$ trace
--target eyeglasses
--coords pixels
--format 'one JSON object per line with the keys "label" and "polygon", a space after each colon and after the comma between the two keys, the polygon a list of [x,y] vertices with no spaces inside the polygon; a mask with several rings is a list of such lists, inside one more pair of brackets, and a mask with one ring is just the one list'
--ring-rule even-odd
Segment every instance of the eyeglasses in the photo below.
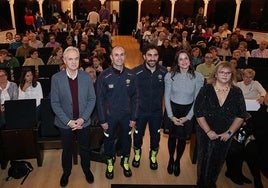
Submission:
{"label": "eyeglasses", "polygon": [[213,59],[213,57],[204,57],[207,59]]}
{"label": "eyeglasses", "polygon": [[7,75],[3,74],[1,75],[0,76],[1,78],[6,76]]}
{"label": "eyeglasses", "polygon": [[218,74],[223,75],[229,76],[233,73],[231,72],[219,71]]}

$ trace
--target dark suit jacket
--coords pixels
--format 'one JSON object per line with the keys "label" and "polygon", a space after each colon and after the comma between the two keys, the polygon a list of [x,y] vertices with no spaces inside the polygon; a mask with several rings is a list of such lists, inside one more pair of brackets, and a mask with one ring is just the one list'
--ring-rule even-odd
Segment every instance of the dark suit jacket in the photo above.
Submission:
{"label": "dark suit jacket", "polygon": [[[67,125],[70,120],[73,120],[73,115],[72,98],[67,75],[66,71],[62,71],[57,73],[52,77],[51,90],[51,104],[52,108],[56,115],[55,118],[55,125],[61,128],[67,129],[71,127],[67,126]],[[77,75],[78,83],[78,91],[79,113],[79,118],[83,118],[85,121],[83,125],[85,127],[90,125],[90,117],[93,110],[95,106],[96,98],[94,89],[92,81],[89,74],[86,72],[79,70]]]}
{"label": "dark suit jacket", "polygon": [[[116,23],[119,24],[119,16],[117,12],[116,15]],[[110,14],[110,21],[109,19],[110,23],[113,23],[113,14]]]}

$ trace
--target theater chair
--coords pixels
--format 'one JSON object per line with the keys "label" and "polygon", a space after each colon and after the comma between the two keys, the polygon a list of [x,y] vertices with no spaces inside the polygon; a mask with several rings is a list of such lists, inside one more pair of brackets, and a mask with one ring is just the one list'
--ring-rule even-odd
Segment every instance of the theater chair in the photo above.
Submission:
{"label": "theater chair", "polygon": [[25,100],[15,100],[5,101],[5,123],[4,128],[0,132],[1,146],[2,158],[1,165],[2,169],[5,169],[9,160],[28,159],[36,158],[38,166],[42,166],[43,158],[43,153],[40,149],[38,143],[37,145],[38,126],[36,108],[36,99],[27,99]]}
{"label": "theater chair", "polygon": [[[60,133],[58,129],[54,124],[54,121],[55,115],[51,107],[50,100],[51,99],[41,99],[40,110],[40,119],[38,133],[38,144],[41,150],[50,149],[58,149],[62,148],[62,145],[60,137]],[[75,142],[74,145],[73,163],[76,164],[78,163],[78,151],[77,142]]]}

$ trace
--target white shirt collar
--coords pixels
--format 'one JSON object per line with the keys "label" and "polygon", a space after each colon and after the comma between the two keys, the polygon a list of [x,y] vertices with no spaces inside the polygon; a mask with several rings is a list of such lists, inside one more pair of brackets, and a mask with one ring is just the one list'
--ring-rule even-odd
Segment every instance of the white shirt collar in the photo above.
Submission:
{"label": "white shirt collar", "polygon": [[78,74],[78,70],[76,70],[75,74],[72,78],[69,72],[68,73],[68,69],[66,69],[67,76],[73,80],[76,79],[76,78]]}

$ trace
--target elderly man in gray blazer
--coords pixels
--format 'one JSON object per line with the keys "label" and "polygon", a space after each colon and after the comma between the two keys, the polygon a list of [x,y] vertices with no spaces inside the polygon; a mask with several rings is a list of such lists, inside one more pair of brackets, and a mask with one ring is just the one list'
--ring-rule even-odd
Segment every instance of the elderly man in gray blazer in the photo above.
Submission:
{"label": "elderly man in gray blazer", "polygon": [[79,152],[81,159],[81,165],[87,181],[89,183],[94,183],[94,177],[90,169],[90,160],[89,137],[90,116],[95,105],[96,98],[92,80],[91,81],[90,75],[86,72],[79,70],[79,61],[80,55],[78,49],[74,47],[68,47],[63,54],[63,59],[66,66],[66,70],[53,75],[51,86],[51,102],[52,108],[55,113],[55,125],[59,127],[62,143],[63,144],[62,161],[63,174],[60,180],[60,184],[63,188],[68,184],[68,180],[71,173],[74,136],[76,134],[79,146]]}

